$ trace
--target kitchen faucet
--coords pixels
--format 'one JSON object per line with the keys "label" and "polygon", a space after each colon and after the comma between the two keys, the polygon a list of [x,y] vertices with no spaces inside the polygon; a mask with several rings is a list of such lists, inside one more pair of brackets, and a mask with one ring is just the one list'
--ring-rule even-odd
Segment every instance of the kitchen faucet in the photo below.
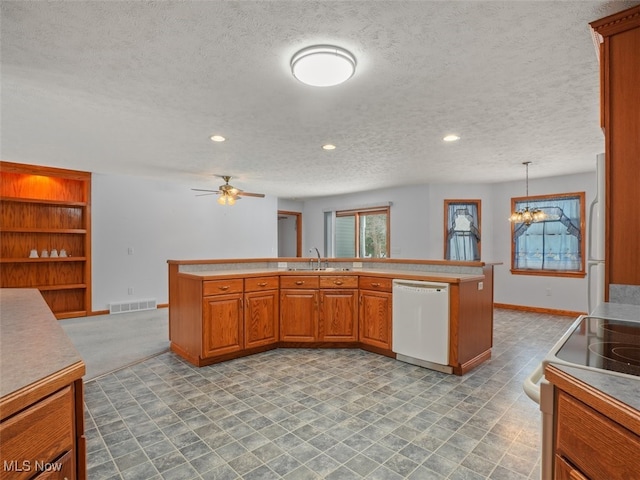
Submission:
{"label": "kitchen faucet", "polygon": [[314,250],[316,251],[317,257],[317,269],[320,270],[321,268],[321,256],[319,251],[317,247],[314,247],[308,251],[312,252]]}

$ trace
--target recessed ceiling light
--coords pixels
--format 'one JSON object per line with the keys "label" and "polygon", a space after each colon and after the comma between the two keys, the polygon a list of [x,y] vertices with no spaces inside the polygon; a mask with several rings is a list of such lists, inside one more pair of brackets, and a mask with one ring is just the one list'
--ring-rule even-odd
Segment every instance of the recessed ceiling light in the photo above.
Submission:
{"label": "recessed ceiling light", "polygon": [[336,148],[336,146],[332,144],[326,144],[321,147],[325,150],[335,150]]}
{"label": "recessed ceiling light", "polygon": [[227,139],[226,138],[220,135],[213,135],[209,138],[213,141],[216,142],[223,142]]}
{"label": "recessed ceiling light", "polygon": [[305,48],[297,52],[292,58],[290,64],[293,76],[307,85],[324,87],[337,85],[346,81],[355,73],[356,61],[354,55],[341,47],[326,45],[318,45]]}
{"label": "recessed ceiling light", "polygon": [[460,139],[460,136],[453,134],[451,134],[446,136],[442,139],[446,142],[452,142],[456,141]]}

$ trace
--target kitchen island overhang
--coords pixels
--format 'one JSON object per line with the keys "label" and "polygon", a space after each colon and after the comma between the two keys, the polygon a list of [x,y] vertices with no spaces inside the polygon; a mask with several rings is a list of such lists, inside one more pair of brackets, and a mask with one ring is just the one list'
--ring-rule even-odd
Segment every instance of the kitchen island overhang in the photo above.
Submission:
{"label": "kitchen island overhang", "polygon": [[493,267],[500,263],[478,262],[460,262],[400,259],[327,259],[320,270],[301,258],[261,258],[251,259],[168,260],[169,276],[169,332],[172,351],[198,367],[278,348],[359,348],[395,358],[396,354],[392,349],[392,302],[391,281],[397,279],[449,283],[449,368],[457,375],[462,375],[490,358],[493,339]]}

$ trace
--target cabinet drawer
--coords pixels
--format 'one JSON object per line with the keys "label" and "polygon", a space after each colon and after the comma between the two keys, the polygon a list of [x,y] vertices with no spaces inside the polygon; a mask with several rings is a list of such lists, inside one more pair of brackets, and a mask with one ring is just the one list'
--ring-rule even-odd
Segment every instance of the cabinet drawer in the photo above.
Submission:
{"label": "cabinet drawer", "polygon": [[[74,450],[74,440],[75,436],[73,416],[74,412],[74,395],[71,387],[66,387],[8,419],[0,424],[0,438],[2,438],[2,447],[0,463],[5,470],[15,465],[11,478],[20,479],[33,477],[37,466],[53,462],[67,452]],[[22,468],[28,465],[29,468]]]}
{"label": "cabinet drawer", "polygon": [[392,290],[392,279],[388,278],[373,277],[363,276],[359,276],[359,288],[364,289],[391,292]]}
{"label": "cabinet drawer", "polygon": [[278,276],[270,276],[268,277],[246,278],[245,281],[245,292],[249,292],[258,291],[264,290],[277,289],[279,284],[278,281]]}
{"label": "cabinet drawer", "polygon": [[577,470],[563,458],[556,454],[554,465],[554,480],[588,480],[582,473]]}
{"label": "cabinet drawer", "polygon": [[605,478],[609,480],[619,480],[635,478],[640,470],[640,440],[637,435],[597,412],[585,404],[565,393],[560,390],[557,400],[557,420],[556,449],[558,454],[566,458],[588,478]]}
{"label": "cabinet drawer", "polygon": [[219,280],[203,281],[203,296],[207,296],[219,294],[239,293],[243,292],[243,279],[227,279],[225,280]]}
{"label": "cabinet drawer", "polygon": [[335,275],[328,276],[320,276],[320,288],[358,288],[358,279],[356,276],[348,275],[339,276]]}
{"label": "cabinet drawer", "polygon": [[315,289],[319,288],[319,276],[303,275],[296,275],[292,276],[282,276],[280,280],[280,287],[283,288],[315,288]]}

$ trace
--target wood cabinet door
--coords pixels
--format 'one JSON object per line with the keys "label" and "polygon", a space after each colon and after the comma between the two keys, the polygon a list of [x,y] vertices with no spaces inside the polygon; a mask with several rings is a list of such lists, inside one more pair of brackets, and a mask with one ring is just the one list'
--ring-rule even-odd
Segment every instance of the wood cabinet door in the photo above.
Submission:
{"label": "wood cabinet door", "polygon": [[245,348],[255,347],[272,344],[278,341],[279,308],[278,293],[277,289],[267,291],[258,291],[245,293],[244,333],[245,337]]}
{"label": "wood cabinet door", "polygon": [[319,339],[322,341],[357,341],[358,321],[357,290],[353,289],[348,290],[328,289],[320,291],[320,310]]}
{"label": "wood cabinet door", "polygon": [[292,342],[315,342],[318,338],[318,290],[293,289],[289,290],[281,290],[280,303],[280,340]]}
{"label": "wood cabinet door", "polygon": [[556,455],[554,465],[554,480],[588,480],[580,471],[576,469],[569,463],[565,459],[558,455]]}
{"label": "wood cabinet door", "polygon": [[367,344],[385,349],[390,350],[392,345],[391,339],[392,331],[391,316],[392,318],[392,294],[385,292],[361,290],[360,295],[359,320],[359,338],[361,343]]}
{"label": "wood cabinet door", "polygon": [[203,358],[211,357],[238,351],[243,348],[243,338],[242,293],[211,296],[203,298]]}

